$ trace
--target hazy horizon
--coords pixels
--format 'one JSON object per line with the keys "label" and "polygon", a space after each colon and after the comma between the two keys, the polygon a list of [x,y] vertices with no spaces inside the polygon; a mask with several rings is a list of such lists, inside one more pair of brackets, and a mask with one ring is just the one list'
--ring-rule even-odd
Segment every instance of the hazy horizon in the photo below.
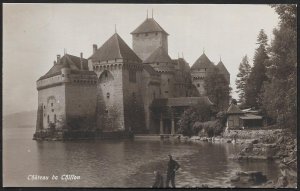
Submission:
{"label": "hazy horizon", "polygon": [[243,56],[247,54],[252,65],[253,53],[257,47],[256,39],[260,29],[264,29],[270,40],[273,36],[272,31],[278,24],[278,16],[269,5],[212,5],[166,4],[162,5],[152,4],[53,4],[3,4],[3,115],[25,111],[37,110],[37,99],[36,80],[47,72],[52,66],[57,54],[64,55],[64,49],[70,54],[77,56],[82,52],[86,59],[92,54],[92,45],[97,44],[99,48],[115,31],[115,23],[118,33],[127,44],[132,48],[131,32],[141,24],[146,18],[146,10],[151,18],[151,10],[154,9],[154,19],[170,34],[168,40],[169,54],[172,59],[178,58],[178,52],[181,58],[183,53],[186,61],[191,65],[195,62],[205,49],[205,53],[211,61],[217,64],[221,58],[231,75],[232,97],[237,98],[235,83],[238,68]]}

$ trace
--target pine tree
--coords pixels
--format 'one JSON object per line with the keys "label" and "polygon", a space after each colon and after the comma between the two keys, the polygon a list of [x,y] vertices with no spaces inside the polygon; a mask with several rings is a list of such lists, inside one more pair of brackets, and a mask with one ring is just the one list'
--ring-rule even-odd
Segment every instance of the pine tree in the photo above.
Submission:
{"label": "pine tree", "polygon": [[247,81],[249,78],[250,73],[251,71],[251,67],[249,63],[247,55],[245,55],[242,60],[242,61],[239,66],[239,73],[237,74],[237,78],[235,84],[236,82],[237,91],[235,91],[239,94],[239,98],[238,102],[243,106],[241,107],[245,106],[245,90]]}
{"label": "pine tree", "polygon": [[231,89],[225,77],[219,70],[217,67],[214,67],[212,71],[208,73],[204,80],[204,87],[206,91],[206,93],[209,98],[216,106],[219,111],[222,111],[226,110],[229,104],[230,93]]}
{"label": "pine tree", "polygon": [[259,34],[257,39],[257,43],[259,46],[256,50],[255,52],[252,69],[246,84],[245,93],[245,104],[252,107],[259,108],[261,105],[261,100],[260,98],[262,93],[263,87],[262,89],[263,83],[263,82],[267,80],[268,79],[266,73],[266,63],[269,58],[267,54],[267,43],[268,39],[266,34],[265,34],[263,29],[262,29]]}
{"label": "pine tree", "polygon": [[280,19],[280,23],[279,28],[273,30],[274,37],[270,49],[270,60],[267,69],[267,73],[269,80],[264,84],[265,90],[263,97],[263,105],[268,115],[278,122],[282,120],[286,127],[288,127],[295,132],[297,125],[297,51],[297,9],[296,5],[288,4],[290,5],[272,5],[272,6],[278,14]]}

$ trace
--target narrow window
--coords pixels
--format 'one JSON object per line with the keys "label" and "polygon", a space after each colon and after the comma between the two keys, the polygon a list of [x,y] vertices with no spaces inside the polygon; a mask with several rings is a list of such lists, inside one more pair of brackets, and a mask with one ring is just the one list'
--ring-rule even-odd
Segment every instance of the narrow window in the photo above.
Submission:
{"label": "narrow window", "polygon": [[54,109],[52,109],[52,112],[54,112]]}
{"label": "narrow window", "polygon": [[105,75],[105,78],[109,77],[108,76],[106,71],[104,75]]}
{"label": "narrow window", "polygon": [[62,77],[64,77],[64,74],[62,74]]}
{"label": "narrow window", "polygon": [[129,80],[130,82],[134,82],[135,84],[136,80],[136,71],[134,70],[129,70]]}
{"label": "narrow window", "polygon": [[155,35],[158,35],[158,32],[156,32]]}
{"label": "narrow window", "polygon": [[200,84],[198,82],[197,87],[200,87]]}
{"label": "narrow window", "polygon": [[45,110],[45,106],[44,104],[44,108]]}
{"label": "narrow window", "polygon": [[168,93],[168,91],[165,91],[165,93]]}
{"label": "narrow window", "polygon": [[50,119],[49,121],[49,114],[47,117],[47,121],[49,124]]}
{"label": "narrow window", "polygon": [[56,118],[56,114],[54,114],[54,120],[55,124],[57,119]]}
{"label": "narrow window", "polygon": [[169,78],[168,81],[168,85],[170,81],[170,80]]}
{"label": "narrow window", "polygon": [[53,103],[51,103],[51,107],[53,107]]}
{"label": "narrow window", "polygon": [[157,64],[158,65],[159,65],[158,61]]}
{"label": "narrow window", "polygon": [[108,91],[107,96],[107,98],[110,98],[110,93]]}
{"label": "narrow window", "polygon": [[145,33],[145,36],[148,36],[148,33]]}

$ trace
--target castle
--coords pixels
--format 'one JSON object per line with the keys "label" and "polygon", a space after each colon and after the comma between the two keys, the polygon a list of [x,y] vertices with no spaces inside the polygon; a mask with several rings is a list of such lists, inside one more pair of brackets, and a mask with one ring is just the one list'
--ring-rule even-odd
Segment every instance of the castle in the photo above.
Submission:
{"label": "castle", "polygon": [[69,54],[57,55],[57,59],[50,70],[37,80],[38,100],[38,115],[36,133],[43,132],[51,128],[60,131],[90,131],[99,130],[103,132],[126,132],[131,131],[137,133],[175,133],[177,121],[185,108],[199,103],[213,105],[206,95],[204,84],[204,77],[216,66],[230,83],[230,75],[221,61],[215,66],[204,53],[194,63],[191,68],[184,58],[172,59],[168,54],[168,34],[152,17],[147,19],[132,32],[132,50],[116,32],[99,48],[94,43],[93,54],[86,60],[81,53],[80,58]]}

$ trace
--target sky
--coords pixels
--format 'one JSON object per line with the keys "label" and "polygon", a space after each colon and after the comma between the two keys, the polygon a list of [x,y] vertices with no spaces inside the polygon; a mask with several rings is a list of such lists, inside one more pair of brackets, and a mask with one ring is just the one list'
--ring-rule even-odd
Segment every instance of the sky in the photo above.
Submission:
{"label": "sky", "polygon": [[3,4],[3,109],[4,115],[37,109],[38,95],[36,88],[36,80],[47,72],[52,66],[57,54],[64,55],[64,50],[69,54],[80,56],[81,51],[86,59],[92,54],[92,45],[96,43],[99,47],[115,33],[115,24],[117,32],[130,47],[132,47],[132,38],[130,33],[146,19],[147,9],[149,17],[152,17],[152,9],[154,19],[161,25],[164,30],[170,34],[168,38],[169,52],[170,57],[174,59],[182,56],[191,66],[204,51],[211,61],[217,64],[221,58],[231,75],[232,97],[237,98],[235,83],[239,65],[243,57],[247,54],[251,65],[254,52],[257,47],[256,41],[259,30],[264,29],[270,41],[273,37],[272,30],[278,26],[278,16],[269,5],[234,5],[228,4],[224,5],[166,4],[162,5],[154,4],[53,4]]}

